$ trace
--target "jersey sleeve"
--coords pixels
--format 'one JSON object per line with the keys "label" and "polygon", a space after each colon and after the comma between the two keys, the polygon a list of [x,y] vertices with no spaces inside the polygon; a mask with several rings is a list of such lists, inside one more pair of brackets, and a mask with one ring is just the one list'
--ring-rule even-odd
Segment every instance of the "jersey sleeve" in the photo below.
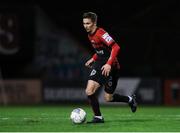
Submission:
{"label": "jersey sleeve", "polygon": [[120,48],[117,43],[113,43],[115,44],[113,45],[112,46],[111,54],[107,62],[107,64],[112,65],[116,58],[120,50]]}
{"label": "jersey sleeve", "polygon": [[93,60],[96,61],[98,57],[99,56],[95,53],[92,57]]}
{"label": "jersey sleeve", "polygon": [[99,38],[102,42],[108,46],[110,46],[115,43],[115,42],[112,37],[107,33],[109,32],[104,31],[100,31],[99,34]]}

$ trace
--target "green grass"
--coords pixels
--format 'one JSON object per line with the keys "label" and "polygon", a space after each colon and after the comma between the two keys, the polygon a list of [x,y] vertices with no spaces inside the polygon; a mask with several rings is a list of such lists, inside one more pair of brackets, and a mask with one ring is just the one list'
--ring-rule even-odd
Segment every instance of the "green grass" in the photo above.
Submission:
{"label": "green grass", "polygon": [[101,108],[103,115],[105,119],[105,124],[85,124],[76,125],[72,124],[69,118],[71,111],[75,108],[80,107],[87,111],[87,120],[90,120],[92,118],[92,114],[91,110],[89,106],[75,105],[71,105],[65,106],[61,105],[55,106],[28,106],[30,107],[24,106],[15,106],[13,107],[9,106],[5,107],[1,106],[0,109],[0,131],[6,132],[39,132],[37,131],[46,132],[81,132],[123,132],[150,132],[148,131],[155,132],[172,132],[176,131],[180,132],[180,107],[146,107],[140,106],[136,113],[131,113],[129,106],[102,106]]}

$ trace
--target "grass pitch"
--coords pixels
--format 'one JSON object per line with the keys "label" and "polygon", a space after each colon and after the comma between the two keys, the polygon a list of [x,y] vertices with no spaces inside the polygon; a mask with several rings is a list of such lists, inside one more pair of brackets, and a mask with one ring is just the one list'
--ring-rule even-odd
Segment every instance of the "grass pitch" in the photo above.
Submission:
{"label": "grass pitch", "polygon": [[87,113],[87,120],[91,120],[92,116],[92,112],[90,106],[78,105],[57,105],[55,106],[9,106],[5,107],[1,106],[0,109],[0,131],[3,132],[40,132],[38,131],[45,132],[172,132],[177,131],[175,132],[180,132],[180,107],[149,107],[139,106],[139,107],[136,113],[131,113],[129,106],[101,106],[101,110],[105,119],[105,124],[85,124],[85,123],[77,125],[76,124],[72,124],[69,118],[70,116],[70,112],[75,108],[79,107],[84,109]]}

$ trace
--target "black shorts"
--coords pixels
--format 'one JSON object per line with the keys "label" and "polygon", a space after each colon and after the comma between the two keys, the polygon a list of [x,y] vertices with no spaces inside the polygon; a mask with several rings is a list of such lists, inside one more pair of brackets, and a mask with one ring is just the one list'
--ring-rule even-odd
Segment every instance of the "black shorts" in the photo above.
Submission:
{"label": "black shorts", "polygon": [[108,77],[103,75],[102,74],[102,69],[101,71],[102,66],[106,63],[104,62],[96,62],[92,65],[92,69],[91,67],[89,74],[89,78],[87,79],[92,80],[97,82],[102,86],[103,84],[105,88],[105,92],[110,93],[108,94],[113,94],[116,88],[117,83],[119,76],[119,69],[116,69],[112,67],[111,70],[111,71]]}

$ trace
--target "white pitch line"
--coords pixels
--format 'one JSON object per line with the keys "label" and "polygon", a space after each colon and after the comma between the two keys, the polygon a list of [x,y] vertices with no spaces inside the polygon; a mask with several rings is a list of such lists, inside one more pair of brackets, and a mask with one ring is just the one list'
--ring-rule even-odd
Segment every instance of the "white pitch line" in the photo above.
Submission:
{"label": "white pitch line", "polygon": [[[33,117],[26,117],[22,118],[18,118],[21,119],[26,120],[37,119],[41,120],[46,119],[52,119],[52,118],[49,118],[45,117],[47,118],[43,117],[35,117],[37,118]],[[1,117],[0,120],[4,120],[15,119],[13,116],[13,118],[5,117]],[[58,117],[54,118],[53,117],[53,121],[54,119],[59,120],[61,120],[64,119],[62,120],[67,119],[68,121],[69,118],[68,117],[66,118],[67,117],[61,118],[56,118]]]}
{"label": "white pitch line", "polygon": [[[149,118],[158,119],[163,119],[165,120],[170,119],[174,119],[179,120],[180,118],[180,114],[174,115],[164,115],[166,114],[162,115],[149,115],[151,114],[143,115],[138,115],[138,114],[135,116],[136,115],[132,115],[126,114],[128,115],[114,115],[118,118],[125,119],[131,119],[133,116],[138,117],[138,119],[145,119]],[[44,120],[53,119],[51,118],[58,120],[68,120],[71,118],[67,117],[63,116],[65,117],[50,117],[52,118],[48,117],[27,117],[21,118],[19,119],[28,120],[36,119],[40,120]],[[0,117],[0,120],[10,120],[15,119],[14,117]]]}
{"label": "white pitch line", "polygon": [[8,120],[10,118],[6,117],[4,117],[0,118],[0,119],[4,120]]}

